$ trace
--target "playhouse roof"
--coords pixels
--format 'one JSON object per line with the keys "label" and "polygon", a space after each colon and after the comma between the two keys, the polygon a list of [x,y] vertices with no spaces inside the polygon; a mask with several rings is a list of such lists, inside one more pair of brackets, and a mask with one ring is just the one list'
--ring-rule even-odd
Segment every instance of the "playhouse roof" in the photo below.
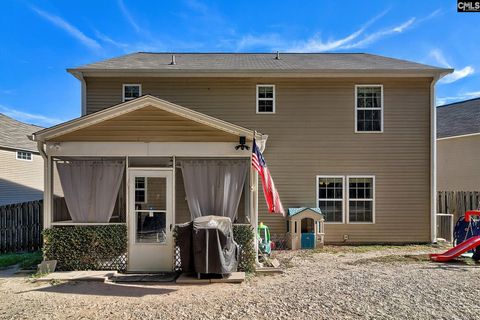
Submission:
{"label": "playhouse roof", "polygon": [[304,207],[301,207],[297,208],[289,208],[288,211],[288,216],[290,217],[298,214],[306,210],[310,210],[318,214],[322,215],[321,209],[319,208],[312,208]]}

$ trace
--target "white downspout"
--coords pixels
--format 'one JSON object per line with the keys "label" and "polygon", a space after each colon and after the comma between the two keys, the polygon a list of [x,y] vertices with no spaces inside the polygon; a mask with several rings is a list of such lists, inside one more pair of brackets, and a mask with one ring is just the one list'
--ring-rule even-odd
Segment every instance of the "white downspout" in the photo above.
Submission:
{"label": "white downspout", "polygon": [[86,82],[84,78],[83,73],[78,71],[78,72],[71,73],[80,81],[81,85],[81,115],[83,116],[87,114],[86,102],[86,92],[87,88],[86,87]]}
{"label": "white downspout", "polygon": [[435,85],[438,80],[439,80],[440,76],[435,76],[432,81],[430,87],[431,121],[431,155],[430,153],[431,161],[431,242],[436,244],[437,240],[437,178],[437,170],[436,147],[436,108]]}
{"label": "white downspout", "polygon": [[[52,219],[52,169],[51,158],[46,153],[44,149],[44,143],[41,141],[37,141],[37,148],[44,161],[44,184],[43,207],[43,228],[46,229],[50,228]],[[32,140],[35,140],[35,136],[32,134]]]}

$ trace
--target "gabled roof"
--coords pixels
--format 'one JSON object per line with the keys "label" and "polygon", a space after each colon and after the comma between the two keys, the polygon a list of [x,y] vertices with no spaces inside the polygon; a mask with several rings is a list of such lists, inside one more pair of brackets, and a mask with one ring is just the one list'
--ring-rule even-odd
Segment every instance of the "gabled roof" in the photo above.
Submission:
{"label": "gabled roof", "polygon": [[[389,73],[396,72],[400,73],[415,72],[434,74],[445,74],[451,72],[451,70],[404,60],[363,53],[280,53],[278,60],[275,53],[160,53],[138,52],[114,58],[69,69],[70,73],[83,72],[100,72],[104,73],[129,72],[181,74],[185,73],[216,73],[220,72],[231,73],[292,73],[336,73],[357,72],[361,73],[370,72]],[[175,64],[172,64],[172,55],[175,55]]]}
{"label": "gabled roof", "polygon": [[27,136],[31,135],[34,132],[38,131],[43,128],[41,127],[21,122],[5,115],[0,113],[0,147],[29,151],[38,152],[37,145],[35,142],[29,140]]}
{"label": "gabled roof", "polygon": [[443,138],[480,133],[480,98],[468,100],[449,104],[437,107],[437,138]]}
{"label": "gabled roof", "polygon": [[309,210],[310,210],[318,214],[322,215],[322,213],[320,208],[315,208],[301,207],[299,208],[289,208],[288,211],[288,216],[290,216],[290,217],[298,214],[304,211]]}
{"label": "gabled roof", "polygon": [[[37,141],[46,141],[65,134],[82,129],[136,110],[148,107],[154,107],[182,117],[222,131],[239,136],[244,136],[250,139],[254,138],[254,131],[204,114],[169,102],[150,95],[144,95],[144,96],[83,116],[34,133],[31,137]],[[256,137],[260,139],[263,136],[259,133],[256,133]]]}

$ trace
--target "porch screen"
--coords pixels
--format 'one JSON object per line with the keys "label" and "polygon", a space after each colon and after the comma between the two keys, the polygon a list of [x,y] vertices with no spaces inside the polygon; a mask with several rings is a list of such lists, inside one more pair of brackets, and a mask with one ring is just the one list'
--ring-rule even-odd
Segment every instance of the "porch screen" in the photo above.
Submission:
{"label": "porch screen", "polygon": [[120,185],[122,181],[125,165],[123,161],[70,161],[57,163],[58,172],[61,184],[64,192],[65,200],[73,222],[108,223],[112,215]]}
{"label": "porch screen", "polygon": [[187,200],[192,220],[198,217],[209,215],[225,216],[230,218],[233,222],[235,220],[246,177],[248,166],[247,160],[181,160],[181,166]]}

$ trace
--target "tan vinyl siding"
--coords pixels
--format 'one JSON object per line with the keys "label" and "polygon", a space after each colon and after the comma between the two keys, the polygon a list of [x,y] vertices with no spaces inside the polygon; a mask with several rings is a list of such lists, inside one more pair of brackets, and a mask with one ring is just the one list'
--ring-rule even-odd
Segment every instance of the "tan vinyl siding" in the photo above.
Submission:
{"label": "tan vinyl siding", "polygon": [[52,140],[59,141],[152,141],[183,142],[202,142],[206,141],[225,142],[233,142],[238,141],[238,137],[234,135],[223,132],[213,128],[162,110],[152,106],[133,111],[82,129],[77,130],[55,138]]}
{"label": "tan vinyl siding", "polygon": [[40,155],[32,153],[32,161],[16,160],[16,150],[0,149],[0,205],[43,199],[43,159]]}
{"label": "tan vinyl siding", "polygon": [[440,191],[480,191],[480,135],[466,137],[437,140],[437,189]]}
{"label": "tan vinyl siding", "polygon": [[[210,78],[87,78],[87,109],[89,113],[121,102],[122,83],[142,83],[142,94],[150,94],[169,101],[244,127],[254,129],[269,135],[265,156],[285,207],[316,206],[316,175],[374,175],[376,180],[376,224],[348,224],[326,225],[326,241],[343,241],[343,234],[348,234],[351,242],[409,242],[430,240],[430,79],[424,78],[294,79]],[[384,92],[384,133],[367,133],[355,134],[354,88],[356,84],[382,84]],[[256,114],[255,102],[256,84],[275,84],[276,94],[276,114]],[[284,233],[286,224],[282,217],[266,213],[265,201],[260,191],[260,220],[272,227],[272,233]]]}

